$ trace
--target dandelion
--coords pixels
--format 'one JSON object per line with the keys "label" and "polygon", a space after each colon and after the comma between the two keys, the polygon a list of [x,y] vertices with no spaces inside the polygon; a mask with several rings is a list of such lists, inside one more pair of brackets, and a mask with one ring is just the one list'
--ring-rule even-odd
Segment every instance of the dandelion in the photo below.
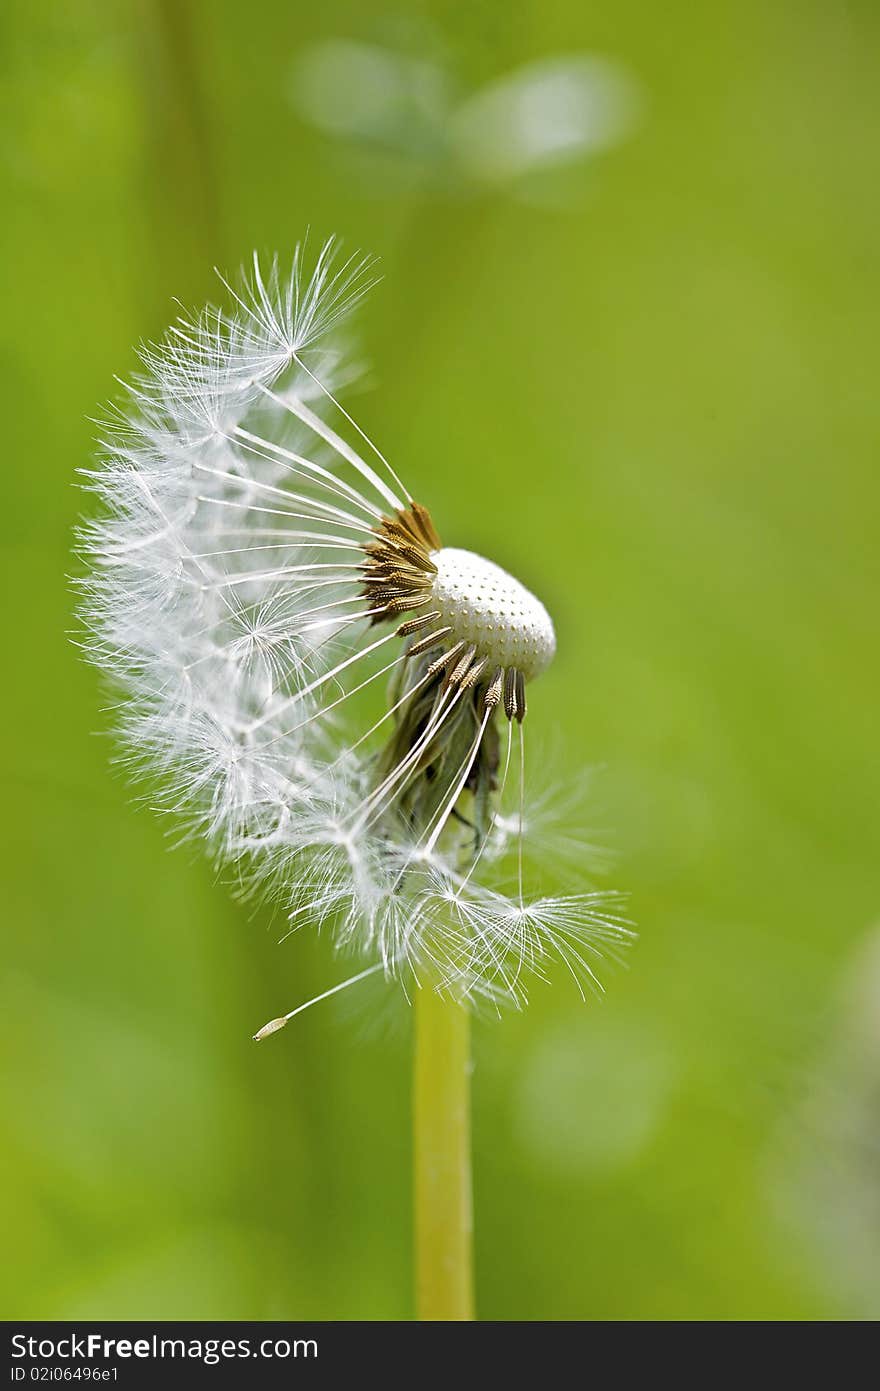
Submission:
{"label": "dandelion", "polygon": [[[371,263],[358,255],[343,261],[328,242],[307,274],[301,247],[285,277],[277,260],[228,284],[229,305],[179,317],[162,344],[142,349],[143,371],[106,424],[102,462],[87,478],[104,506],[79,537],[90,568],[82,586],[87,651],[123,694],[118,717],[127,762],[158,779],[164,806],[247,888],[273,894],[291,926],[326,926],[363,968],[326,995],[380,971],[419,1005],[416,1113],[426,1116],[417,1153],[423,1307],[464,1317],[469,1303],[465,1004],[524,1005],[530,983],[558,962],[582,990],[598,987],[597,962],[618,953],[630,936],[615,896],[582,886],[569,896],[529,896],[523,877],[527,848],[525,725],[527,689],[554,657],[553,623],[542,602],[494,562],[441,541],[435,520],[338,400],[354,373],[334,333],[375,280]],[[263,1026],[258,1039],[280,1030],[301,1006]]]}

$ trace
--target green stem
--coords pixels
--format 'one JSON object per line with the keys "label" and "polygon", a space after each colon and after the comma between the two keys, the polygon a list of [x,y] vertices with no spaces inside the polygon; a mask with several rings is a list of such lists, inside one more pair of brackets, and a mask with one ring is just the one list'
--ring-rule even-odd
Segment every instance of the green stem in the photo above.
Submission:
{"label": "green stem", "polygon": [[470,1139],[470,1023],[467,1009],[442,997],[427,983],[415,993],[414,1134],[415,1263],[418,1318],[424,1321],[473,1320],[472,1207]]}

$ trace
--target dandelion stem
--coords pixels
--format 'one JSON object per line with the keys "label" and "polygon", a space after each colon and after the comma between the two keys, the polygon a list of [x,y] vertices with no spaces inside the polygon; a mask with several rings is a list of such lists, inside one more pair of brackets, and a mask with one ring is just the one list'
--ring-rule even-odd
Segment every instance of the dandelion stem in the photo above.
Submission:
{"label": "dandelion stem", "polygon": [[437,993],[428,982],[415,992],[414,1135],[415,1264],[418,1318],[428,1321],[459,1321],[473,1319],[472,1206],[470,1138],[470,1023],[467,1009]]}

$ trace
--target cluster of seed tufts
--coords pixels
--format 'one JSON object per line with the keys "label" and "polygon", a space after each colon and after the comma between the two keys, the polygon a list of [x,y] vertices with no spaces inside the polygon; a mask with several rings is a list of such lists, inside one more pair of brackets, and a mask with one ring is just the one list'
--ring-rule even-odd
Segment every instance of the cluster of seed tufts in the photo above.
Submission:
{"label": "cluster of seed tufts", "polygon": [[409,506],[381,519],[374,529],[375,538],[365,548],[363,594],[372,623],[378,623],[417,609],[430,609],[404,621],[397,629],[398,636],[412,640],[407,653],[412,659],[442,648],[425,672],[429,677],[445,674],[444,686],[479,690],[487,712],[501,705],[508,719],[522,721],[526,711],[525,682],[543,671],[555,652],[555,633],[547,610],[534,595],[500,567],[471,552],[442,545],[428,510],[413,501]]}
{"label": "cluster of seed tufts", "polygon": [[371,623],[375,624],[423,606],[430,601],[436,568],[431,555],[442,547],[428,510],[413,501],[409,506],[381,519],[374,528],[375,538],[363,548],[367,558],[362,567],[364,574],[362,596],[367,602]]}

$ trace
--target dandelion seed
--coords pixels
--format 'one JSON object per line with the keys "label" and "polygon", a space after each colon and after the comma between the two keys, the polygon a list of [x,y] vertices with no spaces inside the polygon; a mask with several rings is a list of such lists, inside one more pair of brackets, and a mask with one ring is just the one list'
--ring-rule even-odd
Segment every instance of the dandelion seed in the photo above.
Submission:
{"label": "dandelion seed", "polygon": [[[597,987],[596,961],[615,956],[631,935],[615,897],[579,887],[570,897],[529,897],[523,862],[527,846],[525,728],[527,688],[548,666],[557,647],[553,623],[543,603],[493,561],[442,542],[434,518],[339,403],[336,393],[351,374],[331,335],[373,281],[371,263],[357,256],[340,263],[328,243],[308,276],[298,249],[287,277],[276,260],[227,285],[233,306],[178,319],[163,344],[142,350],[144,369],[104,431],[105,458],[88,478],[104,509],[79,537],[91,569],[82,584],[87,651],[124,694],[119,718],[129,764],[160,776],[166,804],[248,885],[272,893],[284,907],[291,931],[305,923],[331,927],[338,945],[369,963],[329,995],[377,969],[409,990],[427,981],[461,1002],[524,1003],[530,978],[545,978],[554,959],[584,989]],[[281,1028],[302,1006],[260,1029],[259,1039]],[[390,681],[387,701],[376,717],[375,694]],[[500,805],[509,791],[515,811]]]}

